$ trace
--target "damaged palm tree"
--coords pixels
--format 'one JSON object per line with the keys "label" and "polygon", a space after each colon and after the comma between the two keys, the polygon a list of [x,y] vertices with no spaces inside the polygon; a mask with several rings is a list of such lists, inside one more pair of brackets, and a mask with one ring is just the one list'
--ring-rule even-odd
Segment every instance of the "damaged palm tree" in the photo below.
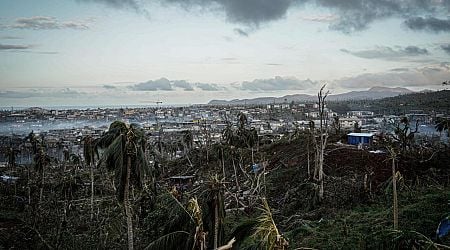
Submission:
{"label": "damaged palm tree", "polygon": [[238,226],[233,232],[232,235],[236,240],[237,244],[237,247],[246,239],[250,237],[256,241],[252,249],[282,250],[288,249],[289,243],[288,241],[280,231],[277,226],[273,218],[273,215],[269,206],[266,199],[262,197],[262,206],[258,209],[262,212],[259,217],[255,219],[247,221]]}
{"label": "damaged palm tree", "polygon": [[206,201],[208,208],[209,214],[210,215],[206,217],[209,218],[210,224],[212,224],[213,232],[212,239],[213,237],[213,248],[216,249],[219,245],[223,244],[224,232],[225,209],[224,206],[224,198],[223,196],[225,187],[223,182],[219,180],[218,175],[213,175],[208,183],[208,189],[206,193]]}
{"label": "damaged palm tree", "polygon": [[262,213],[257,219],[258,225],[254,233],[254,237],[258,238],[266,243],[266,249],[271,250],[282,250],[287,249],[289,244],[286,238],[281,234],[274,221],[272,213],[266,199],[264,197],[262,200],[263,205],[260,209]]}
{"label": "damaged palm tree", "polygon": [[129,125],[119,121],[115,121],[110,126],[109,130],[100,139],[97,144],[101,148],[106,148],[99,163],[106,165],[107,169],[115,172],[117,182],[116,187],[118,201],[122,203],[124,208],[127,222],[128,249],[134,249],[133,234],[132,210],[130,202],[130,187],[141,188],[144,180],[144,176],[149,173],[149,170],[142,145],[143,145],[144,135],[143,131],[133,124]]}
{"label": "damaged palm tree", "polygon": [[[191,198],[188,202],[187,206],[185,207],[170,193],[172,209],[178,212],[176,220],[178,224],[176,225],[177,231],[174,231],[162,236],[148,245],[145,249],[148,250],[170,249],[201,250],[207,250],[207,233],[204,228],[203,217],[203,212],[198,202],[197,198]],[[168,222],[168,227],[173,228],[172,223]],[[192,227],[195,226],[195,229]]]}
{"label": "damaged palm tree", "polygon": [[207,249],[206,244],[206,238],[207,234],[204,230],[204,228],[202,216],[202,211],[200,207],[196,198],[193,198],[189,200],[188,205],[188,209],[192,214],[192,218],[195,220],[196,226],[194,237],[194,244],[192,248],[193,249],[197,249],[202,250]]}
{"label": "damaged palm tree", "polygon": [[393,125],[394,135],[393,133],[392,137],[396,143],[397,142],[401,148],[402,152],[406,152],[407,149],[411,149],[412,145],[414,141],[415,134],[418,133],[418,119],[415,124],[415,128],[413,131],[410,124],[410,120],[406,117],[402,117],[399,123],[394,122]]}

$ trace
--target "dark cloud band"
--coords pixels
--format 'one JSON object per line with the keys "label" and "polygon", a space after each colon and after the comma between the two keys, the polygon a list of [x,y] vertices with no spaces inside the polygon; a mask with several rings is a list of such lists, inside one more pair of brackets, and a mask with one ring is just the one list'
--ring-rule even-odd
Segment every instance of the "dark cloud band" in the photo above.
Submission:
{"label": "dark cloud band", "polygon": [[65,29],[69,29],[84,30],[89,29],[88,21],[58,21],[55,17],[43,16],[34,16],[32,17],[26,17],[18,18],[11,24],[2,25],[3,28],[16,29],[25,29],[44,30]]}
{"label": "dark cloud band", "polygon": [[0,50],[24,50],[29,49],[32,47],[29,45],[16,45],[4,44],[0,44]]}
{"label": "dark cloud band", "polygon": [[368,59],[373,59],[394,60],[398,60],[402,59],[409,57],[423,56],[429,53],[426,48],[422,48],[415,46],[411,46],[394,48],[386,46],[377,46],[376,48],[368,50],[355,51],[351,51],[346,49],[341,49],[342,52],[350,54],[357,57]]}
{"label": "dark cloud band", "polygon": [[[170,4],[177,5],[189,11],[219,11],[224,13],[227,21],[252,27],[257,27],[261,24],[281,19],[285,17],[289,9],[306,4],[310,4],[323,8],[331,9],[334,13],[332,17],[325,20],[330,23],[330,28],[349,33],[366,29],[372,22],[377,20],[394,17],[403,19],[414,16],[435,16],[441,14],[450,13],[450,0],[406,0],[402,1],[394,0],[159,0],[163,5]],[[417,17],[404,20],[406,24],[410,29],[417,30],[449,31],[449,20],[445,20],[432,17],[426,18]],[[77,0],[84,2],[99,2],[115,8],[123,8],[132,9],[138,12],[145,12],[145,2],[134,0]]]}
{"label": "dark cloud band", "polygon": [[434,32],[449,32],[450,30],[450,19],[444,20],[446,19],[440,19],[433,17],[429,17],[425,18],[421,17],[413,17],[415,18],[410,18],[405,21],[406,26],[411,29],[414,30],[424,30]]}

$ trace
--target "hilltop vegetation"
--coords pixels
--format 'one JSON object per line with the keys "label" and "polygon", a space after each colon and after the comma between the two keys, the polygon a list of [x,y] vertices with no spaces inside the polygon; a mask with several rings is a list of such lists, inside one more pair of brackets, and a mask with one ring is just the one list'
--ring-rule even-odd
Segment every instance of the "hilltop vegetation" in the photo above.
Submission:
{"label": "hilltop vegetation", "polygon": [[407,113],[413,110],[421,110],[426,113],[448,113],[450,105],[450,90],[441,90],[443,91],[415,93],[407,94],[375,100],[357,100],[339,101],[329,102],[328,106],[333,110],[340,113],[344,113],[351,110],[364,110],[373,111],[380,114],[394,114],[399,115]]}

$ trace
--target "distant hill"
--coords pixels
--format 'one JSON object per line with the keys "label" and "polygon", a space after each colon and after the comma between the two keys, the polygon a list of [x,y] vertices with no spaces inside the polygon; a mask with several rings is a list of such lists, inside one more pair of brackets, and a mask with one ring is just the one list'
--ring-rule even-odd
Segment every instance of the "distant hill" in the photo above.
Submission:
{"label": "distant hill", "polygon": [[332,101],[343,100],[351,100],[380,99],[388,97],[393,97],[401,95],[415,93],[415,92],[410,90],[406,88],[402,88],[398,87],[394,88],[382,87],[373,87],[366,91],[353,91],[341,94],[334,95],[330,95],[328,99],[328,100]]}
{"label": "distant hill", "polygon": [[[341,94],[331,95],[328,98],[329,101],[360,100],[368,100],[379,99],[388,97],[392,97],[405,94],[410,94],[414,92],[406,88],[373,87],[368,90],[364,91],[353,91]],[[214,105],[241,105],[245,104],[252,105],[259,104],[282,103],[289,103],[293,101],[298,102],[308,102],[315,101],[318,97],[314,95],[300,94],[295,94],[293,95],[288,95],[281,97],[262,97],[250,99],[237,99],[226,101],[228,100],[212,100],[207,104]]]}
{"label": "distant hill", "polygon": [[292,95],[288,95],[281,97],[262,97],[250,99],[234,99],[229,101],[225,100],[212,100],[207,104],[214,105],[241,105],[246,104],[251,105],[260,104],[279,103],[290,102],[294,101],[299,102],[312,101],[317,97],[305,94],[296,94]]}
{"label": "distant hill", "polygon": [[443,90],[441,91],[425,91],[403,95],[394,96],[376,100],[361,100],[329,102],[328,105],[331,109],[339,111],[339,113],[343,113],[349,110],[368,110],[383,114],[398,114],[398,115],[410,112],[413,110],[421,110],[426,113],[434,112],[439,113],[450,114],[450,90]]}

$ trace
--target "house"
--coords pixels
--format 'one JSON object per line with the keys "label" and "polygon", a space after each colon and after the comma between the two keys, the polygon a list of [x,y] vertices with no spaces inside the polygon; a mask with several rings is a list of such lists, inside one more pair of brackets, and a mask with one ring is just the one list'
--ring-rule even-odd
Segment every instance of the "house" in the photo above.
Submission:
{"label": "house", "polygon": [[347,129],[349,128],[353,128],[357,122],[360,127],[362,124],[362,120],[356,117],[342,117],[344,118],[339,118],[339,121],[341,128]]}
{"label": "house", "polygon": [[350,133],[346,136],[348,136],[348,144],[354,145],[365,144],[372,144],[374,135],[374,133]]}
{"label": "house", "polygon": [[348,113],[347,111],[347,116],[350,117],[356,116],[357,117],[372,117],[374,116],[374,112],[370,111],[349,111]]}

